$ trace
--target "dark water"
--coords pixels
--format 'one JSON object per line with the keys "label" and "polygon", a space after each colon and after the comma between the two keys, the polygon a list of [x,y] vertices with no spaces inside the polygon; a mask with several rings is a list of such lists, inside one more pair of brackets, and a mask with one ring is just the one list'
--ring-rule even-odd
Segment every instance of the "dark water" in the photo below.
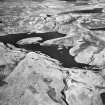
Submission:
{"label": "dark water", "polygon": [[30,34],[26,33],[15,34],[11,34],[4,36],[0,36],[0,40],[1,42],[14,44],[18,41],[25,38],[36,37],[42,37],[43,39],[43,41],[56,38],[63,37],[66,35],[64,34],[63,34],[56,32],[49,32],[47,33],[34,33]]}
{"label": "dark water", "polygon": [[84,14],[88,13],[86,14],[91,13],[102,13],[103,9],[104,8],[96,8],[94,9],[82,10],[78,10],[71,12],[74,13],[86,13]]}
{"label": "dark water", "polygon": [[7,36],[0,37],[0,41],[5,43],[5,44],[9,43],[12,44],[17,47],[27,49],[25,50],[34,51],[39,51],[45,54],[46,54],[51,57],[58,60],[62,63],[62,66],[69,68],[73,67],[77,67],[82,68],[80,67],[88,66],[88,65],[76,63],[74,60],[74,57],[70,56],[69,53],[69,49],[71,48],[68,48],[68,49],[64,47],[63,49],[59,51],[58,48],[58,46],[41,46],[38,44],[22,45],[17,45],[16,42],[24,38],[33,37],[39,37],[43,38],[43,42],[44,41],[51,39],[65,36],[65,34],[61,34],[56,32],[50,32],[48,33],[43,33],[39,34],[41,33],[36,34],[38,33],[26,34],[28,33],[24,34],[20,34],[14,35],[16,34],[11,35],[7,35]]}
{"label": "dark water", "polygon": [[31,44],[32,45],[28,45],[20,46],[20,47],[24,48],[30,51],[39,51],[50,56],[51,57],[58,60],[62,63],[62,66],[71,68],[72,67],[78,67],[80,68],[86,66],[88,65],[76,63],[74,60],[74,57],[70,56],[69,53],[69,49],[71,48],[68,48],[68,49],[64,47],[62,50],[58,51],[58,47],[56,46],[41,46],[38,44],[35,45]]}
{"label": "dark water", "polygon": [[92,28],[89,30],[96,31],[105,31],[105,27],[102,27],[101,29],[100,25],[99,28],[95,27],[97,28]]}

